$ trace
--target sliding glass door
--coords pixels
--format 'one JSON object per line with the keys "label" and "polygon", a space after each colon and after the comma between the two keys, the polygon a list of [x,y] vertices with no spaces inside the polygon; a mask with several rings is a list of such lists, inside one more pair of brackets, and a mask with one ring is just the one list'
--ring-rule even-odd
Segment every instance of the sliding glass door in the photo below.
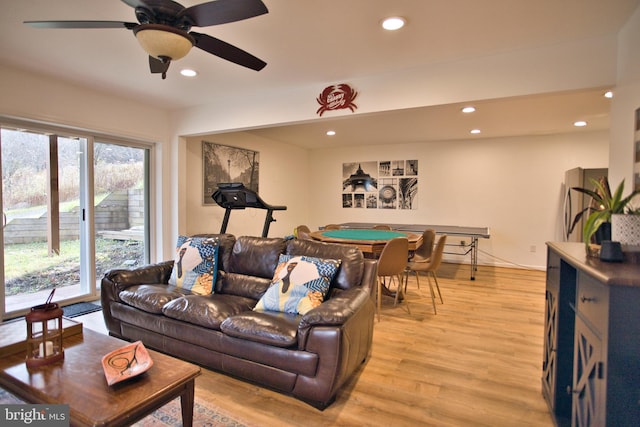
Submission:
{"label": "sliding glass door", "polygon": [[132,146],[115,141],[95,142],[94,136],[65,134],[44,129],[33,130],[18,128],[2,127],[0,137],[2,177],[2,210],[3,214],[2,251],[2,319],[23,315],[31,306],[44,302],[51,290],[55,288],[54,301],[61,303],[97,299],[99,282],[105,271],[112,268],[133,266],[148,262],[148,172],[149,148]]}
{"label": "sliding glass door", "polygon": [[148,153],[148,149],[98,142],[94,146],[94,191],[96,202],[94,207],[96,260],[96,276],[99,280],[107,270],[117,267],[125,267],[129,268],[142,265],[148,262],[148,230],[147,223]]}

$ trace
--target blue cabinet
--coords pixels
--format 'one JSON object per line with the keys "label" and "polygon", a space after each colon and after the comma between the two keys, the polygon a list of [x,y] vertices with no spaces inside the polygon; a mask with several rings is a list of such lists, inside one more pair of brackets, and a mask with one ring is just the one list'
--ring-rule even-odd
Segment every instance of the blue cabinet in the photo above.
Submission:
{"label": "blue cabinet", "polygon": [[544,345],[542,377],[542,391],[557,426],[599,427],[604,426],[640,426],[640,265],[629,263],[605,263],[596,258],[586,258],[584,245],[580,243],[548,243],[547,278]]}

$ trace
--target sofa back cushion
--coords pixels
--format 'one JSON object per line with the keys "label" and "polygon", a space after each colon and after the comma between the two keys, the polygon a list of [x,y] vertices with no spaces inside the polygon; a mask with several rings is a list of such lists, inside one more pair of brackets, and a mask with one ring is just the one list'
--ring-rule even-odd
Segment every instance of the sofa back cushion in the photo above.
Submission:
{"label": "sofa back cushion", "polygon": [[269,287],[271,285],[271,281],[267,279],[243,274],[231,273],[220,271],[216,292],[248,298],[258,301]]}
{"label": "sofa back cushion", "polygon": [[268,279],[272,278],[279,259],[280,254],[284,253],[286,246],[284,239],[280,238],[269,238],[246,236],[241,236],[236,239],[229,262],[225,269],[226,272]]}
{"label": "sofa back cushion", "polygon": [[355,286],[360,286],[362,280],[364,269],[364,258],[362,253],[356,246],[327,243],[303,239],[294,239],[287,242],[286,253],[293,256],[302,255],[319,258],[340,260],[341,264],[331,284],[332,288],[336,288],[346,290]]}

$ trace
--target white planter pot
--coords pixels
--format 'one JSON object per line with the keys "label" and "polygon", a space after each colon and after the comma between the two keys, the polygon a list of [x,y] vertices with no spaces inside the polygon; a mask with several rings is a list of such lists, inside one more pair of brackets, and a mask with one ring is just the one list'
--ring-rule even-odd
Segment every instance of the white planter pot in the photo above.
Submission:
{"label": "white planter pot", "polygon": [[614,214],[611,219],[612,229],[612,240],[620,242],[622,247],[623,251],[640,251],[640,215],[634,215]]}

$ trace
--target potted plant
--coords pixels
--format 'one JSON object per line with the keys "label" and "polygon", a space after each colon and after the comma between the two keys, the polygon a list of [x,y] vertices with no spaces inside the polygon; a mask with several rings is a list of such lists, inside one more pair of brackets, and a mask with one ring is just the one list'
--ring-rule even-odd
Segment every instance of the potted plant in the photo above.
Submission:
{"label": "potted plant", "polygon": [[[617,214],[625,214],[634,211],[633,207],[630,204],[631,200],[638,194],[640,194],[640,190],[636,190],[627,196],[623,198],[624,186],[624,180],[619,184],[614,193],[611,193],[607,178],[604,177],[599,180],[590,179],[595,189],[577,187],[572,187],[573,190],[586,194],[592,198],[592,203],[575,216],[571,229],[575,226],[585,214],[589,214],[583,226],[583,238],[588,250],[591,243],[600,244],[602,240],[611,240],[611,225],[612,215]],[[598,239],[595,238],[598,233]]]}

